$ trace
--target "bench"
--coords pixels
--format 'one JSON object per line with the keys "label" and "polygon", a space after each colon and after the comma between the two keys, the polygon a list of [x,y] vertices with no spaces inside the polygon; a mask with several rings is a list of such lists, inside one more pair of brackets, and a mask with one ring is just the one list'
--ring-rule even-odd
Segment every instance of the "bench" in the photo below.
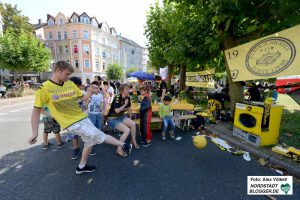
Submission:
{"label": "bench", "polygon": [[[179,128],[183,130],[188,130],[189,122],[192,119],[194,119],[198,117],[194,115],[181,115],[179,116],[175,116],[174,119],[176,121],[180,121],[180,126]],[[161,129],[161,125],[162,119],[161,119],[158,117],[152,117],[151,119],[151,123],[160,123],[160,127],[159,125],[158,129]],[[140,126],[140,120],[138,119],[134,119],[136,120],[132,120],[139,126]]]}

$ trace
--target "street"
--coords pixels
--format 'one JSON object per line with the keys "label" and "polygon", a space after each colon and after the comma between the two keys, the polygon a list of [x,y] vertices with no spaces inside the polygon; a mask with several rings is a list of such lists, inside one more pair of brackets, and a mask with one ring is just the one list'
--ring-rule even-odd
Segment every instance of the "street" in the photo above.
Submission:
{"label": "street", "polygon": [[[160,134],[155,132],[152,146],[133,151],[129,157],[124,159],[116,156],[114,147],[105,144],[96,146],[97,155],[89,158],[89,163],[97,166],[97,170],[93,173],[81,175],[76,175],[75,170],[79,160],[71,161],[72,151],[70,142],[65,148],[57,150],[55,146],[46,151],[41,148],[43,124],[41,122],[38,141],[35,145],[31,146],[26,142],[31,133],[30,118],[33,105],[33,99],[29,99],[10,105],[2,105],[0,100],[0,198],[13,200],[18,199],[26,200],[47,199],[98,199],[112,200],[124,199],[133,200],[141,199],[145,200],[168,199],[206,200],[225,199],[231,200],[262,199],[269,199],[265,196],[247,196],[247,176],[280,176],[276,172],[266,167],[262,167],[259,163],[253,160],[249,162],[245,161],[242,156],[237,156],[224,151],[209,141],[207,147],[201,150],[194,147],[191,140],[192,132],[184,133],[175,133],[183,138],[179,141],[173,141],[168,138],[164,142],[160,140]],[[277,199],[300,199],[300,184],[294,182],[293,196],[276,196]],[[51,141],[55,143],[51,134]]]}

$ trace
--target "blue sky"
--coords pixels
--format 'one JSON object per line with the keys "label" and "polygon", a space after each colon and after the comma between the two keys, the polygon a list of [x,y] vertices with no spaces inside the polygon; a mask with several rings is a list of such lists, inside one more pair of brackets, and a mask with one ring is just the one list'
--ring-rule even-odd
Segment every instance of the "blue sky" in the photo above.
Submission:
{"label": "blue sky", "polygon": [[29,17],[31,23],[37,23],[38,19],[42,19],[44,23],[46,20],[46,15],[50,14],[54,16],[59,12],[63,13],[69,17],[74,11],[79,14],[86,12],[90,17],[95,16],[99,22],[106,21],[111,27],[115,27],[116,31],[122,35],[131,39],[144,46],[147,41],[144,35],[144,28],[146,21],[146,14],[149,9],[150,4],[156,3],[156,0],[87,0],[83,1],[77,0],[1,0],[1,2],[6,3],[17,4],[18,9],[22,11],[22,14]]}

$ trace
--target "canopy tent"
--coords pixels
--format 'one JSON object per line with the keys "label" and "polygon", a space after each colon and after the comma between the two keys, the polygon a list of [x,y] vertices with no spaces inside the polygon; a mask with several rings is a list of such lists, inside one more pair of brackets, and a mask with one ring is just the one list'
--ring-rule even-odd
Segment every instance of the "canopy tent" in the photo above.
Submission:
{"label": "canopy tent", "polygon": [[141,71],[136,71],[138,72],[133,72],[128,74],[128,77],[135,77],[142,80],[154,80],[154,76],[151,74]]}

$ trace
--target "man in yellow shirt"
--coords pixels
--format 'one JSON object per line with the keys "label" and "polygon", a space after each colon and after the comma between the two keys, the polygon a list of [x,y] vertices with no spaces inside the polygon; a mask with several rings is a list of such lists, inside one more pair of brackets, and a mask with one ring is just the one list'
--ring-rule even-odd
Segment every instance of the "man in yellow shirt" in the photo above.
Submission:
{"label": "man in yellow shirt", "polygon": [[68,80],[70,75],[74,72],[73,67],[68,63],[64,61],[59,61],[55,63],[52,76],[48,81],[44,82],[40,89],[36,93],[34,107],[31,118],[32,136],[28,139],[29,144],[34,144],[38,135],[39,122],[41,110],[44,105],[46,105],[51,113],[54,119],[60,124],[62,128],[82,137],[84,143],[84,147],[81,160],[76,170],[76,174],[96,171],[96,167],[92,166],[86,165],[88,157],[94,144],[100,144],[104,142],[116,146],[120,146],[129,154],[132,148],[131,146],[114,138],[114,137],[105,134],[94,126],[80,108],[78,104],[78,98],[80,98],[84,101],[90,98],[95,92],[91,86],[85,96],[74,83]]}

